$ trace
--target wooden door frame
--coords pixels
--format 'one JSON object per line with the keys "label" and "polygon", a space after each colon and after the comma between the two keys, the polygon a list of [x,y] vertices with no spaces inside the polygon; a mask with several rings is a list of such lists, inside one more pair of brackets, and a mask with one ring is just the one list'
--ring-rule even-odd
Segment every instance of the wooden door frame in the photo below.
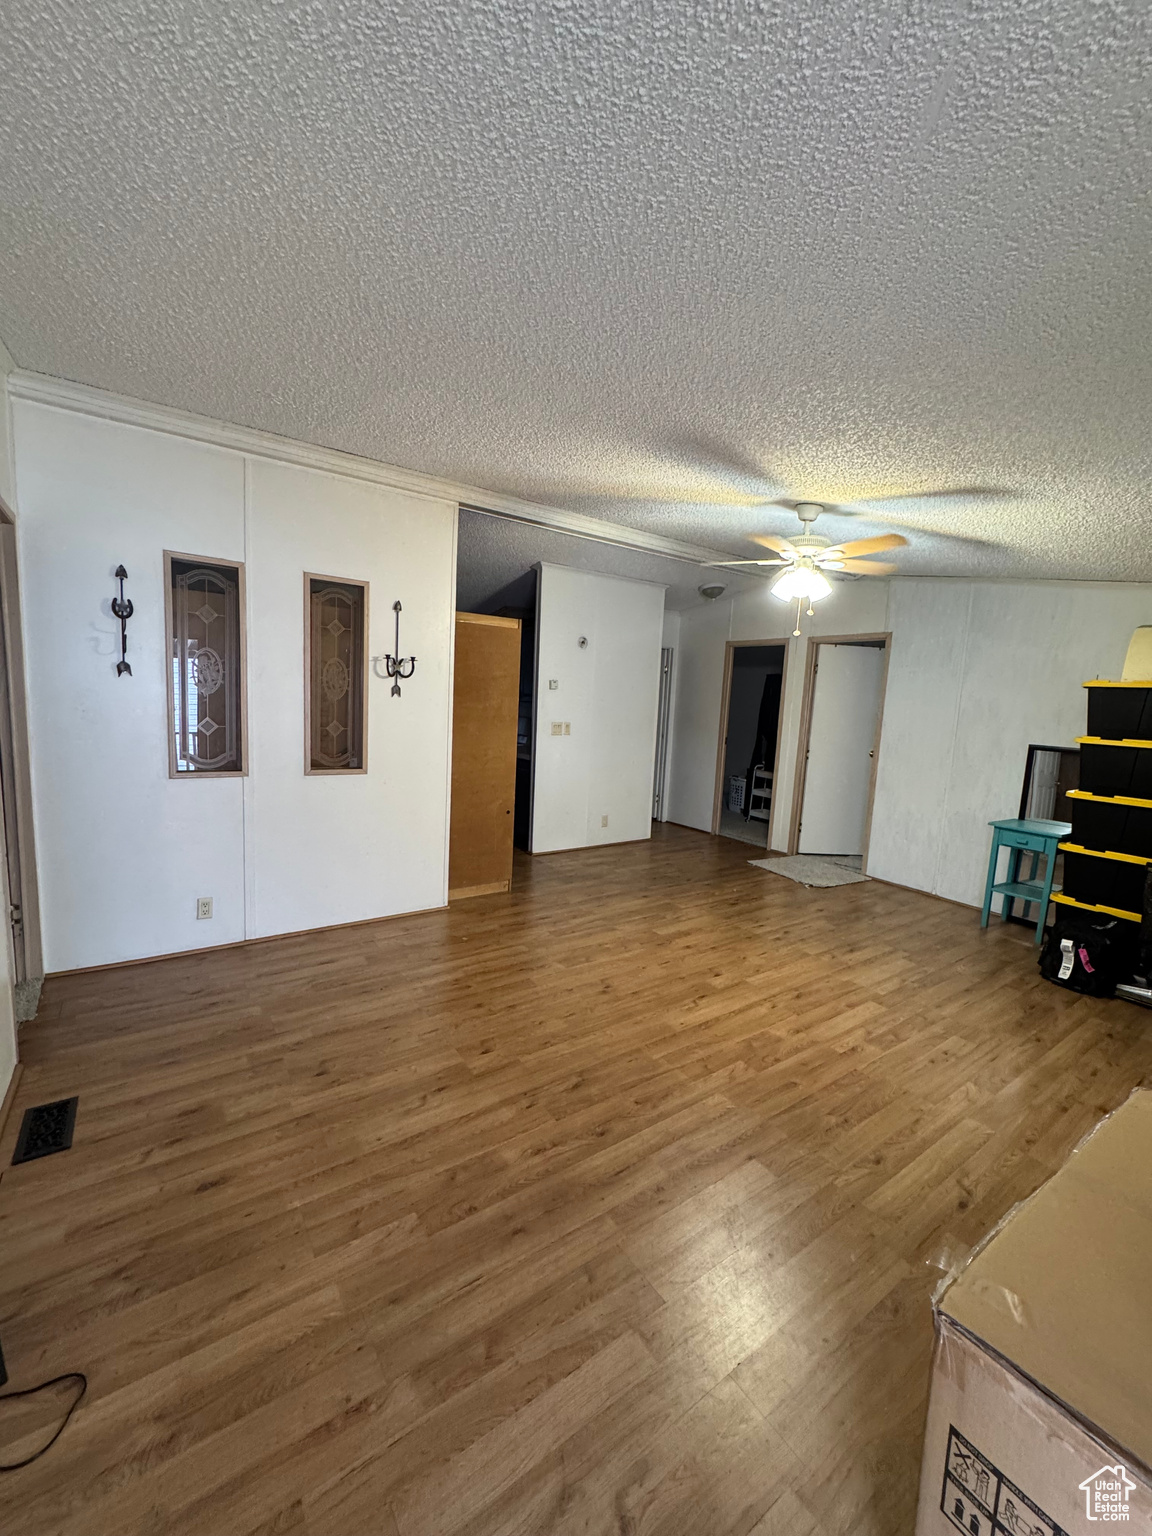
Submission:
{"label": "wooden door frame", "polygon": [[862,873],[867,869],[873,808],[891,648],[892,631],[854,634],[809,636],[808,640],[788,840],[788,854],[798,854],[800,826],[807,774],[807,764],[819,645],[882,643],[884,657],[872,751],[872,763],[867,800],[863,844]]}
{"label": "wooden door frame", "polygon": [[[721,698],[711,835],[720,835],[723,800],[723,785],[728,729],[728,722],[734,654],[737,649],[761,647],[782,647],[784,654],[781,675],[781,691],[778,718],[772,804],[768,825],[766,849],[770,849],[777,816],[776,771],[779,765],[785,715],[784,707],[788,662],[788,637],[731,641],[726,642]],[[746,793],[750,793],[750,787],[746,787]]]}
{"label": "wooden door frame", "polygon": [[667,821],[668,758],[671,741],[671,730],[674,698],[673,689],[673,672],[676,647],[661,645],[661,670],[658,700],[656,745],[653,771],[652,820]]}
{"label": "wooden door frame", "polygon": [[[8,676],[8,705],[15,798],[14,817],[18,830],[17,862],[20,876],[25,978],[34,979],[44,974],[34,828],[27,712],[27,698],[18,570],[17,530],[16,517],[0,497],[0,606],[3,614],[5,650]],[[6,868],[2,873],[4,894],[9,891]]]}

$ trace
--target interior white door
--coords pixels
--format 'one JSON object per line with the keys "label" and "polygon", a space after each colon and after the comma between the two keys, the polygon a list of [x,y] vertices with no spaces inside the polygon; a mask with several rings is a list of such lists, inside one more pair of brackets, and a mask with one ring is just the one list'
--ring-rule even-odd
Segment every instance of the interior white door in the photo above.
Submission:
{"label": "interior white door", "polygon": [[812,709],[807,767],[798,850],[803,853],[854,855],[862,854],[885,655],[884,649],[872,646],[823,644],[819,646]]}

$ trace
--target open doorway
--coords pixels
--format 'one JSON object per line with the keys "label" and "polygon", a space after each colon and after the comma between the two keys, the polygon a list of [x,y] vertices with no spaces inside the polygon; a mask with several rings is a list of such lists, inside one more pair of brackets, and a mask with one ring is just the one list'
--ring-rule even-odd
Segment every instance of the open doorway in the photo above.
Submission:
{"label": "open doorway", "polygon": [[783,642],[729,642],[727,648],[712,832],[764,849],[768,846],[779,735],[784,667],[786,648]]}
{"label": "open doorway", "polygon": [[828,856],[862,870],[866,863],[888,660],[888,635],[813,638],[810,643],[802,715],[792,825],[789,841],[790,851]]}
{"label": "open doorway", "polygon": [[521,641],[519,672],[514,824],[514,843],[517,848],[527,852],[530,847],[532,788],[532,765],[535,733],[534,725],[536,681],[537,572],[533,569],[526,578],[522,605],[497,608],[497,615],[520,619]]}

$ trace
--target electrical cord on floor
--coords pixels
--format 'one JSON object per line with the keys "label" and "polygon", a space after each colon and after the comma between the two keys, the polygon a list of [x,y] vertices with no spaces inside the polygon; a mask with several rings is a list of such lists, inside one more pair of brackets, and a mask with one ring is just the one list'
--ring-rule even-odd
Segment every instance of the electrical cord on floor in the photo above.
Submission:
{"label": "electrical cord on floor", "polygon": [[38,1451],[16,1463],[0,1463],[0,1472],[7,1472],[21,1469],[36,1461],[48,1451],[60,1436],[86,1392],[88,1383],[85,1375],[80,1372],[69,1372],[46,1381],[34,1387],[18,1391],[0,1394],[0,1402],[31,1396],[53,1386],[70,1381],[79,1383],[79,1392],[73,1400],[63,1420],[49,1441]]}

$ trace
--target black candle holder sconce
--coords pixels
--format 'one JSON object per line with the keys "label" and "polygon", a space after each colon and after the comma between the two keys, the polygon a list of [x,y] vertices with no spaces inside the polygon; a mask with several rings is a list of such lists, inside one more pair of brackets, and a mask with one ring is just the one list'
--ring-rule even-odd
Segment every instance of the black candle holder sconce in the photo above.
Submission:
{"label": "black candle holder sconce", "polygon": [[[399,638],[399,617],[402,610],[401,602],[397,600],[393,605],[393,610],[396,616],[395,623],[395,654],[388,654],[381,658],[377,657],[373,658],[373,666],[378,675],[392,680],[391,696],[401,696],[400,681],[412,678],[417,660],[414,656],[401,658],[399,654],[400,647]],[[385,674],[380,674],[377,664],[382,658],[385,664]]]}
{"label": "black candle holder sconce", "polygon": [[111,600],[111,612],[120,621],[121,631],[121,657],[116,667],[117,676],[132,675],[132,670],[126,659],[127,645],[127,621],[134,613],[134,606],[131,600],[124,598],[124,582],[128,574],[122,564],[115,569],[114,578],[119,584],[119,594]]}

